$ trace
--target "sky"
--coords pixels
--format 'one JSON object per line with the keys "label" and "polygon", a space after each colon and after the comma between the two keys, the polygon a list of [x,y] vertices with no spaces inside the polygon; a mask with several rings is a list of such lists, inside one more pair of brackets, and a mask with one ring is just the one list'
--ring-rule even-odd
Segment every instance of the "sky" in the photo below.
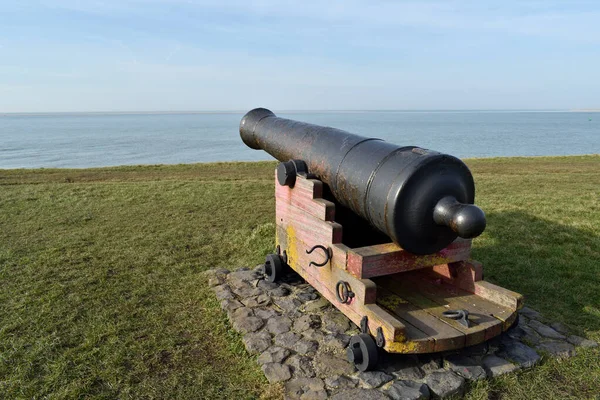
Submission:
{"label": "sky", "polygon": [[277,0],[247,1],[191,0],[0,0],[0,112],[149,111],[247,110],[259,106],[280,110],[560,109],[600,108],[600,1],[435,1]]}

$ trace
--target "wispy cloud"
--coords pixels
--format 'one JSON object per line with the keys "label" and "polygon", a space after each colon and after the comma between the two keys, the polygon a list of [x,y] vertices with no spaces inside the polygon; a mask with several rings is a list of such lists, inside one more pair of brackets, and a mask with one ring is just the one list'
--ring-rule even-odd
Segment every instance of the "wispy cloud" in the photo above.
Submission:
{"label": "wispy cloud", "polygon": [[[239,109],[261,103],[276,108],[369,108],[552,107],[590,107],[600,91],[597,67],[600,63],[600,3],[588,1],[522,1],[488,2],[478,1],[304,0],[245,0],[32,0],[27,2],[6,0],[0,4],[0,15],[8,16],[2,28],[0,59],[0,84],[27,86],[27,91],[12,90],[10,98],[0,95],[0,109],[25,105],[38,92],[37,104],[93,109],[124,108]],[[157,106],[168,101],[169,107]]]}
{"label": "wispy cloud", "polygon": [[600,41],[600,13],[597,2],[573,1],[566,7],[564,2],[548,1],[510,1],[499,3],[474,1],[381,1],[339,0],[326,1],[266,0],[249,1],[237,0],[109,0],[105,1],[51,0],[38,0],[30,3],[30,7],[39,6],[85,13],[108,15],[129,15],[141,18],[153,16],[164,16],[164,11],[175,8],[238,17],[232,25],[222,25],[223,29],[229,29],[237,23],[247,28],[245,21],[255,18],[272,19],[261,21],[254,29],[283,20],[304,32],[316,27],[352,30],[367,27],[392,30],[402,27],[427,28],[445,30],[496,32],[525,35],[544,36],[568,40],[587,41]]}

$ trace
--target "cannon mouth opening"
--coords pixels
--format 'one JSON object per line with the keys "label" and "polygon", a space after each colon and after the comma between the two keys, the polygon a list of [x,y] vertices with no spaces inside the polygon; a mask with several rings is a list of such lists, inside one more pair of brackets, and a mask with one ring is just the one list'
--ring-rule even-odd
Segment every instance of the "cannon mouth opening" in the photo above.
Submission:
{"label": "cannon mouth opening", "polygon": [[258,144],[257,139],[255,135],[255,130],[260,121],[268,117],[275,117],[275,114],[271,111],[265,108],[255,108],[244,115],[241,119],[239,129],[242,140],[247,146],[253,149],[258,150],[262,149]]}

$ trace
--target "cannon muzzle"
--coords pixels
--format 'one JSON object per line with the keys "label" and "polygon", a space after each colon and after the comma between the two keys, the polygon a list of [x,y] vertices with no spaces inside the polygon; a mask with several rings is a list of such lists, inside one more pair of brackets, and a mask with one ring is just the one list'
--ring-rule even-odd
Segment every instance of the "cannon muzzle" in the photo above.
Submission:
{"label": "cannon muzzle", "polygon": [[[254,149],[262,149],[280,161],[301,160],[310,174],[314,175],[327,184],[337,201],[365,219],[407,251],[417,254],[432,254],[446,247],[459,236],[465,238],[472,238],[481,234],[485,228],[486,222],[484,212],[473,204],[475,191],[473,177],[467,166],[456,157],[412,146],[401,147],[375,138],[367,138],[333,128],[314,125],[278,117],[268,109],[258,108],[247,113],[242,119],[240,125],[240,135],[245,144]],[[291,182],[285,173],[292,165],[288,163],[281,168],[284,174],[279,183]]]}

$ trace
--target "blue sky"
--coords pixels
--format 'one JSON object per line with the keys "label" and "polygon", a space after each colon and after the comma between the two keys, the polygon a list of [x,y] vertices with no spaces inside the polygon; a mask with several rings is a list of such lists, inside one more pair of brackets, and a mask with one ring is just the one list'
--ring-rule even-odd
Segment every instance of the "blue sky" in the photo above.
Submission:
{"label": "blue sky", "polygon": [[292,109],[553,109],[600,108],[600,1],[354,1],[307,1],[93,0],[1,0],[0,5],[0,112],[208,110],[246,110],[260,105],[277,110]]}

